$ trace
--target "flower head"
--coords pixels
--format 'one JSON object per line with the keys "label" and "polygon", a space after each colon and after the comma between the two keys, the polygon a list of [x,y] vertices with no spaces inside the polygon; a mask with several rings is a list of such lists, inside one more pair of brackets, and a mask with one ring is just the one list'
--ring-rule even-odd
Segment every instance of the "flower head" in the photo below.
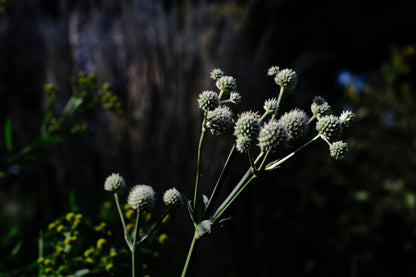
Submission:
{"label": "flower head", "polygon": [[241,135],[237,137],[236,142],[236,148],[239,152],[243,153],[247,151],[252,144],[252,142],[253,140],[248,137],[244,135]]}
{"label": "flower head", "polygon": [[212,91],[204,91],[199,95],[198,102],[199,106],[202,110],[206,111],[210,111],[216,109],[219,105],[219,98],[218,94]]}
{"label": "flower head", "polygon": [[208,112],[207,117],[207,122],[206,124],[211,133],[215,135],[219,135],[223,134],[233,127],[234,122],[233,118],[233,114],[229,107],[225,106],[220,106],[215,109],[216,110],[210,111]]}
{"label": "flower head", "polygon": [[239,136],[245,136],[251,139],[255,139],[258,135],[261,127],[258,114],[251,111],[247,111],[247,112],[242,113],[239,117],[235,125],[234,135],[238,137]]}
{"label": "flower head", "polygon": [[274,120],[270,121],[263,126],[260,132],[258,140],[262,152],[271,151],[276,151],[279,147],[286,146],[287,142],[289,138],[288,134],[284,127],[276,121]]}
{"label": "flower head", "polygon": [[216,83],[217,88],[221,90],[222,93],[229,94],[232,92],[236,91],[237,87],[236,81],[234,77],[230,76],[223,76],[217,80]]}
{"label": "flower head", "polygon": [[242,98],[240,94],[237,92],[231,92],[230,94],[230,98],[229,98],[232,103],[236,104],[240,103]]}
{"label": "flower head", "polygon": [[315,96],[313,99],[313,103],[311,105],[311,110],[314,116],[318,117],[318,118],[323,116],[330,115],[331,113],[331,108],[330,106],[325,99],[319,96]]}
{"label": "flower head", "polygon": [[275,77],[275,82],[282,87],[289,89],[293,89],[296,85],[297,81],[297,76],[296,72],[291,69],[287,69],[287,68],[278,72],[276,76]]}
{"label": "flower head", "polygon": [[280,124],[285,128],[288,134],[290,139],[296,139],[300,137],[304,133],[308,126],[307,123],[309,118],[308,117],[305,112],[299,109],[295,109],[282,115],[278,122]]}
{"label": "flower head", "polygon": [[331,142],[339,137],[341,133],[343,128],[341,123],[340,122],[338,117],[333,115],[329,115],[318,118],[318,121],[316,125],[316,129],[323,138]]}
{"label": "flower head", "polygon": [[348,144],[342,141],[335,141],[337,142],[333,142],[330,146],[330,156],[338,160],[343,158],[345,154],[348,150]]}
{"label": "flower head", "polygon": [[120,189],[124,189],[126,185],[124,179],[118,174],[112,173],[114,174],[112,174],[106,178],[105,182],[104,187],[105,190],[114,192],[115,191]]}
{"label": "flower head", "polygon": [[277,107],[277,99],[275,98],[270,98],[272,99],[267,99],[264,103],[263,108],[265,109],[266,113],[271,113],[275,111]]}
{"label": "flower head", "polygon": [[174,188],[169,189],[164,193],[163,200],[166,206],[171,207],[179,207],[183,205],[183,199],[181,194],[177,189],[173,187]]}
{"label": "flower head", "polygon": [[155,198],[155,193],[152,187],[147,185],[135,185],[130,192],[128,196],[128,203],[134,210],[146,212],[150,212],[152,209],[154,204]]}
{"label": "flower head", "polygon": [[354,121],[356,117],[354,113],[348,110],[344,110],[339,117],[340,122],[344,124],[347,128],[348,127],[351,125],[352,121]]}
{"label": "flower head", "polygon": [[269,68],[267,74],[269,76],[276,76],[279,72],[279,67],[277,66],[273,66]]}
{"label": "flower head", "polygon": [[222,77],[224,76],[224,74],[222,70],[217,68],[216,68],[212,70],[210,74],[210,76],[213,80],[217,80]]}

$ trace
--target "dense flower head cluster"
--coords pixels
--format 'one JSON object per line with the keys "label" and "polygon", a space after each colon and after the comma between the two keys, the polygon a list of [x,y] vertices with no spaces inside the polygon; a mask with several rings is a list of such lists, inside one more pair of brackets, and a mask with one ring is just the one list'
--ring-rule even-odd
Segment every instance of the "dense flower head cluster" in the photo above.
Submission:
{"label": "dense flower head cluster", "polygon": [[337,142],[333,142],[330,146],[330,156],[338,160],[343,158],[345,154],[348,150],[348,144],[342,141],[335,141]]}
{"label": "dense flower head cluster", "polygon": [[219,106],[219,97],[217,93],[213,91],[204,91],[199,95],[198,102],[199,106],[202,110],[207,111],[211,111],[215,109]]}
{"label": "dense flower head cluster", "polygon": [[289,137],[289,136],[285,128],[275,120],[267,122],[262,128],[258,140],[258,144],[262,152],[270,151],[274,151],[281,147],[286,147]]}
{"label": "dense flower head cluster", "polygon": [[238,136],[237,136],[235,143],[236,147],[237,150],[242,153],[246,152],[251,146],[253,144],[253,140],[250,138],[246,136],[242,135]]}
{"label": "dense flower head cluster", "polygon": [[123,178],[118,174],[112,173],[114,174],[112,174],[106,178],[104,185],[104,189],[107,191],[112,191],[112,192],[116,191],[120,189],[124,189],[126,186],[126,184]]}
{"label": "dense flower head cluster", "polygon": [[147,185],[135,185],[131,190],[128,196],[128,204],[135,210],[142,212],[148,212],[152,211],[155,200],[155,193],[152,187]]}
{"label": "dense flower head cluster", "polygon": [[277,106],[277,99],[275,98],[270,98],[272,99],[267,99],[264,103],[263,108],[265,109],[266,113],[272,113],[276,110]]}
{"label": "dense flower head cluster", "polygon": [[347,127],[349,127],[351,125],[352,121],[354,121],[356,117],[354,113],[348,110],[344,110],[339,117],[340,122],[346,126]]}
{"label": "dense flower head cluster", "polygon": [[287,68],[278,72],[275,77],[275,82],[282,87],[289,89],[294,89],[297,83],[297,76],[296,72],[291,69],[287,69]]}
{"label": "dense flower head cluster", "polygon": [[331,107],[327,102],[325,99],[320,96],[315,96],[311,105],[311,110],[314,116],[319,118],[320,117],[324,116],[332,114],[331,113]]}
{"label": "dense flower head cluster", "polygon": [[306,130],[308,126],[308,119],[309,119],[307,115],[303,110],[298,109],[294,109],[282,115],[278,122],[281,125],[285,128],[288,134],[290,140],[291,139],[296,139],[302,136]]}
{"label": "dense flower head cluster", "polygon": [[343,128],[341,122],[340,122],[338,117],[333,115],[326,115],[328,116],[319,117],[316,125],[316,129],[322,137],[330,142],[333,141],[339,137],[341,133]]}
{"label": "dense flower head cluster", "polygon": [[163,196],[163,200],[166,206],[171,207],[179,207],[183,205],[183,199],[181,194],[177,189],[173,187],[173,188],[166,190]]}
{"label": "dense flower head cluster", "polygon": [[234,123],[233,114],[230,108],[226,106],[220,106],[213,111],[209,111],[207,115],[207,121],[206,125],[209,130],[210,130],[212,134],[216,135],[220,135],[225,133],[226,132],[231,129]]}
{"label": "dense flower head cluster", "polygon": [[216,81],[216,85],[219,90],[225,94],[229,94],[236,91],[237,87],[236,81],[234,77],[230,76],[223,76]]}
{"label": "dense flower head cluster", "polygon": [[241,114],[240,115],[235,125],[234,134],[236,136],[246,136],[251,139],[255,139],[258,135],[261,127],[258,114],[254,112],[250,111],[248,111]]}
{"label": "dense flower head cluster", "polygon": [[229,97],[230,102],[236,104],[240,103],[242,98],[240,94],[237,92],[231,92],[230,95],[230,99]]}
{"label": "dense flower head cluster", "polygon": [[224,76],[224,72],[220,69],[218,68],[213,69],[210,73],[210,77],[214,80],[218,80],[220,78]]}

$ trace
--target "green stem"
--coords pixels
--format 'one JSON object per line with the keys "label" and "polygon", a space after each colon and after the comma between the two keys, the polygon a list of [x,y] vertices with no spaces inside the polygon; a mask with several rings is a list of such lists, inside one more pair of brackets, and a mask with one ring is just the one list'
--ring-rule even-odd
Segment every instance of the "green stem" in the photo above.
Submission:
{"label": "green stem", "polygon": [[134,230],[133,238],[133,242],[131,250],[132,264],[132,277],[135,277],[135,256],[137,240],[137,234],[140,227],[139,228],[140,218],[140,214],[141,214],[139,210],[137,212],[136,222]]}
{"label": "green stem", "polygon": [[280,104],[284,91],[284,87],[282,86],[281,86],[277,102],[275,111],[273,115],[271,120],[274,120],[276,117],[278,113],[278,111]]}
{"label": "green stem", "polygon": [[115,192],[114,195],[115,200],[117,208],[122,224],[124,233],[124,237],[127,244],[130,249],[131,249],[132,245],[131,239],[127,230],[124,218],[119,202],[119,200],[117,192]]}
{"label": "green stem", "polygon": [[291,153],[285,157],[279,160],[274,161],[268,164],[265,168],[266,171],[269,171],[275,169],[281,164],[292,157],[298,152],[320,137],[322,136],[319,133],[318,135]]}
{"label": "green stem", "polygon": [[195,232],[189,249],[188,253],[183,269],[181,276],[181,277],[185,277],[188,269],[193,252],[196,244],[197,238],[197,233]]}
{"label": "green stem", "polygon": [[146,235],[142,237],[138,243],[139,244],[143,242],[150,237],[150,236],[159,226],[168,213],[169,213],[170,209],[168,208],[159,219],[157,222]]}
{"label": "green stem", "polygon": [[195,183],[194,194],[193,205],[193,209],[196,210],[197,200],[198,193],[199,179],[200,175],[201,155],[201,151],[205,133],[206,131],[206,122],[207,112],[205,112],[204,116],[200,138],[198,148],[197,161],[197,165]]}
{"label": "green stem", "polygon": [[233,144],[226,161],[221,172],[214,188],[209,199],[208,203],[206,207],[205,214],[209,214],[210,211],[212,206],[211,204],[216,200],[218,193],[217,195],[218,190],[223,183],[224,179],[224,176],[228,173],[232,160],[235,155],[235,144]]}
{"label": "green stem", "polygon": [[251,181],[257,177],[256,175],[253,175],[238,191],[228,202],[225,206],[211,221],[212,224],[214,224],[217,220],[221,218],[222,215],[235,200],[246,187]]}

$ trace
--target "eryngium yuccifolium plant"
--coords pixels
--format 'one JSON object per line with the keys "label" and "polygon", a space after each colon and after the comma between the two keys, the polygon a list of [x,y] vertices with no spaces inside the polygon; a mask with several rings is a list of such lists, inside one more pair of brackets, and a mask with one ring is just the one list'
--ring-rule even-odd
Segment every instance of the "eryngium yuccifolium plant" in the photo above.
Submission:
{"label": "eryngium yuccifolium plant", "polygon": [[339,118],[340,122],[343,124],[347,127],[349,127],[352,122],[353,121],[354,121],[356,116],[355,115],[354,113],[348,110],[344,110],[341,114]]}
{"label": "eryngium yuccifolium plant", "polygon": [[163,196],[163,200],[166,206],[171,207],[181,207],[183,204],[183,199],[181,194],[177,189],[173,187],[173,188],[166,190]]}
{"label": "eryngium yuccifolium plant", "polygon": [[237,104],[241,102],[242,97],[241,96],[238,92],[231,92],[229,99],[231,103]]}
{"label": "eryngium yuccifolium plant", "polygon": [[291,69],[287,69],[287,68],[278,72],[276,76],[275,77],[275,82],[282,87],[289,89],[293,89],[296,86],[297,82],[297,76],[296,72]]}
{"label": "eryngium yuccifolium plant", "polygon": [[345,154],[348,150],[348,144],[342,141],[335,141],[337,142],[333,142],[330,146],[330,156],[338,160],[343,158]]}
{"label": "eryngium yuccifolium plant", "polygon": [[215,135],[219,135],[223,134],[232,128],[232,127],[234,123],[233,114],[230,108],[226,106],[220,106],[213,111],[209,111],[207,115],[207,120],[206,124],[207,128],[211,131],[211,133]]}
{"label": "eryngium yuccifolium plant", "polygon": [[235,78],[231,76],[223,76],[217,80],[216,83],[217,88],[221,90],[222,93],[226,94],[230,94],[231,92],[235,92],[237,88],[237,86]]}
{"label": "eryngium yuccifolium plant", "polygon": [[277,148],[286,146],[289,138],[289,136],[285,128],[280,124],[276,120],[270,121],[263,126],[260,132],[258,139],[258,144],[262,152],[271,151],[275,151]]}
{"label": "eryngium yuccifolium plant", "polygon": [[124,179],[118,174],[112,173],[114,174],[112,174],[106,178],[104,185],[104,189],[107,191],[111,191],[113,192],[120,189],[124,189],[126,185]]}
{"label": "eryngium yuccifolium plant", "polygon": [[323,116],[330,115],[331,113],[331,108],[330,106],[325,99],[319,96],[315,96],[311,105],[311,110],[314,116],[318,118]]}
{"label": "eryngium yuccifolium plant", "polygon": [[339,137],[341,133],[343,128],[341,123],[338,117],[333,115],[328,115],[318,118],[316,125],[316,130],[320,133],[321,137],[331,142],[338,138]]}
{"label": "eryngium yuccifolium plant", "polygon": [[250,147],[252,144],[252,139],[249,138],[249,137],[242,135],[241,135],[237,137],[236,142],[236,148],[239,152],[243,153],[247,151]]}
{"label": "eryngium yuccifolium plant", "polygon": [[257,138],[258,135],[260,131],[261,127],[258,114],[251,111],[248,111],[241,114],[240,115],[235,125],[234,134],[236,136],[245,136],[253,140],[253,139]]}
{"label": "eryngium yuccifolium plant", "polygon": [[213,80],[217,80],[222,77],[224,76],[224,72],[220,69],[216,68],[212,70],[210,74],[210,76]]}
{"label": "eryngium yuccifolium plant", "polygon": [[270,98],[272,99],[267,99],[264,103],[263,108],[265,109],[266,113],[271,113],[275,111],[277,107],[278,102],[276,98]]}
{"label": "eryngium yuccifolium plant", "polygon": [[153,208],[153,207],[155,200],[155,193],[152,187],[147,185],[135,185],[131,190],[128,196],[128,204],[135,210],[143,212],[150,212]]}
{"label": "eryngium yuccifolium plant", "polygon": [[293,140],[298,138],[302,136],[306,130],[308,126],[308,122],[309,118],[306,113],[302,110],[298,109],[293,109],[293,110],[282,115],[278,122],[280,124],[285,128],[288,134],[289,138],[289,139]]}
{"label": "eryngium yuccifolium plant", "polygon": [[219,97],[217,93],[213,91],[204,91],[199,95],[198,102],[199,106],[202,110],[207,111],[211,111],[215,109],[219,106]]}

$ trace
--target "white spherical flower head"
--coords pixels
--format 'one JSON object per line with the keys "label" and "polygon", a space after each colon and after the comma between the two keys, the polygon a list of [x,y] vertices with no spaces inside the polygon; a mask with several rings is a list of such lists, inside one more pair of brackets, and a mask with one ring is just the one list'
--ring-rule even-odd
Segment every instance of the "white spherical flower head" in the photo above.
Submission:
{"label": "white spherical flower head", "polygon": [[104,186],[104,189],[107,191],[111,191],[113,192],[120,189],[124,189],[126,185],[124,179],[118,174],[112,173],[114,174],[112,174],[106,178]]}
{"label": "white spherical flower head", "polygon": [[354,113],[348,110],[344,110],[341,114],[339,118],[340,122],[344,124],[347,128],[348,127],[351,125],[352,121],[354,121],[356,117]]}
{"label": "white spherical flower head", "polygon": [[155,200],[155,193],[152,187],[147,185],[135,185],[130,192],[128,196],[128,204],[135,210],[143,212],[150,212],[153,208],[153,207]]}
{"label": "white spherical flower head", "polygon": [[183,204],[183,199],[181,194],[177,189],[173,187],[174,188],[169,189],[164,193],[163,200],[166,206],[171,207],[181,207]]}
{"label": "white spherical flower head", "polygon": [[282,87],[289,89],[294,89],[297,83],[297,75],[295,71],[291,69],[287,69],[287,68],[278,72],[276,76],[275,77],[275,82]]}

